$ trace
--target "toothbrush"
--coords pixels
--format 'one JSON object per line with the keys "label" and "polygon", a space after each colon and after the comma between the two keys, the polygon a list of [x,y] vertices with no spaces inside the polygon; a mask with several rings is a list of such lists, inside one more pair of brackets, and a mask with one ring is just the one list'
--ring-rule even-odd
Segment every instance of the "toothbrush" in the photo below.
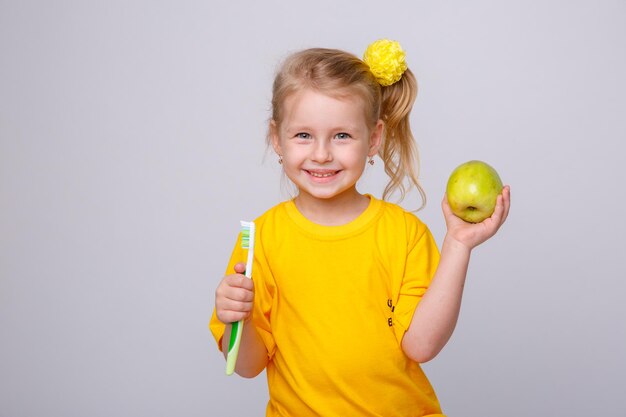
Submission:
{"label": "toothbrush", "polygon": [[[226,375],[232,375],[234,371],[241,341],[243,326],[244,322],[241,320],[232,324],[226,364]],[[251,278],[254,254],[255,224],[252,222],[241,221],[241,247],[248,250],[246,268],[244,273],[247,278]]]}

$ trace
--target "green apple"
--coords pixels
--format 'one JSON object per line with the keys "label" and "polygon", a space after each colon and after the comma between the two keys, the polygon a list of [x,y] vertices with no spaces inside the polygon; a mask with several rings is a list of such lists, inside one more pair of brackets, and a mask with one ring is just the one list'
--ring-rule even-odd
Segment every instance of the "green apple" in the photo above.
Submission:
{"label": "green apple", "polygon": [[503,188],[502,182],[496,170],[485,162],[474,160],[460,165],[452,172],[448,181],[446,190],[448,202],[453,213],[458,217],[467,222],[474,223],[478,223],[491,216],[495,208],[497,197],[501,192]]}

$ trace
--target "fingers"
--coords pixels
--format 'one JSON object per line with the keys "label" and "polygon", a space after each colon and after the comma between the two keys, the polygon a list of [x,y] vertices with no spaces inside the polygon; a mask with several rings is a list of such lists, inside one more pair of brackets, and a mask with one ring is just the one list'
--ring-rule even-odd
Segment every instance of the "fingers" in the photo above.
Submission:
{"label": "fingers", "polygon": [[497,198],[496,206],[493,214],[491,218],[496,226],[496,230],[505,222],[509,212],[510,206],[510,188],[507,184],[503,189],[501,194]]}
{"label": "fingers", "polygon": [[494,211],[490,217],[479,223],[471,224],[464,221],[453,214],[445,195],[442,201],[442,206],[447,228],[447,235],[471,249],[479,245],[490,238],[495,235],[506,219],[509,213],[510,207],[510,188],[507,184],[503,189],[501,194],[497,196],[496,205]]}
{"label": "fingers", "polygon": [[504,207],[504,213],[502,221],[503,224],[504,222],[508,216],[510,208],[510,186],[506,185],[503,190],[502,194]]}
{"label": "fingers", "polygon": [[224,323],[230,323],[241,320],[247,319],[251,314],[253,308],[254,294],[254,285],[253,281],[240,274],[225,276],[216,290],[215,299],[216,312],[218,319]]}
{"label": "fingers", "polygon": [[245,273],[246,264],[242,262],[235,264],[234,269],[236,273],[241,274]]}
{"label": "fingers", "polygon": [[226,304],[217,310],[217,317],[222,323],[226,324],[233,323],[239,321],[245,321],[251,317],[252,311],[252,303],[247,304],[238,304],[236,305]]}

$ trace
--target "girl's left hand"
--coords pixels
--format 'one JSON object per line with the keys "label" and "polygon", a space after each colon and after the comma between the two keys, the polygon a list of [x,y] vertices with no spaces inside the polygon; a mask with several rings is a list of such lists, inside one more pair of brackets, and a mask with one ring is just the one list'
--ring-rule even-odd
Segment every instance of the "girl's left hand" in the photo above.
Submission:
{"label": "girl's left hand", "polygon": [[443,197],[442,206],[447,228],[447,236],[456,240],[471,250],[493,236],[505,221],[508,215],[510,207],[510,188],[508,185],[503,188],[502,193],[498,196],[494,212],[492,216],[479,223],[474,224],[466,222],[453,214],[448,203],[446,194]]}

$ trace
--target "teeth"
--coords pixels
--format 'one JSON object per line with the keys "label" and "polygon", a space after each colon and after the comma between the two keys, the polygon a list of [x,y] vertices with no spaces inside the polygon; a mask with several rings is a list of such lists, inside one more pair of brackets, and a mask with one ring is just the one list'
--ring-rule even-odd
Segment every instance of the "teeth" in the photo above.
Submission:
{"label": "teeth", "polygon": [[309,171],[312,176],[319,178],[324,178],[329,177],[335,175],[335,172],[323,173],[318,173],[310,171]]}

